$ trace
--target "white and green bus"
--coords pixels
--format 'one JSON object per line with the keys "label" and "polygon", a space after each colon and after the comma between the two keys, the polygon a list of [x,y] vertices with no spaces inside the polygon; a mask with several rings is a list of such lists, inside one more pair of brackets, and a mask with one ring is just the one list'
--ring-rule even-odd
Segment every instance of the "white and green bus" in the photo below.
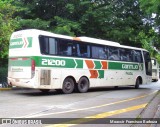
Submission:
{"label": "white and green bus", "polygon": [[87,92],[89,88],[100,87],[115,86],[113,87],[133,85],[135,88],[139,88],[139,85],[148,83],[152,81],[152,72],[151,59],[148,51],[143,49],[120,45],[119,43],[98,39],[86,37],[73,37],[61,35],[56,34],[44,31],[32,29],[18,31],[13,33],[10,40],[9,53],[8,81],[8,83],[13,86],[39,89],[43,92],[47,92],[51,89],[55,89],[64,93],[72,93],[75,89],[82,93]]}
{"label": "white and green bus", "polygon": [[159,79],[159,66],[158,62],[155,58],[151,58],[152,64],[152,81],[153,81],[157,82]]}

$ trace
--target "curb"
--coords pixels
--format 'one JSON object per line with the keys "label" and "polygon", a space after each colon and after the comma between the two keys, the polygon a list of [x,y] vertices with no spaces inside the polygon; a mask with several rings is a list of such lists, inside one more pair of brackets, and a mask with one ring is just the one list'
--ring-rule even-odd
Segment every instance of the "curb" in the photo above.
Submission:
{"label": "curb", "polygon": [[155,114],[154,118],[160,118],[160,103],[159,103],[157,111]]}
{"label": "curb", "polygon": [[0,88],[0,91],[11,90],[13,88]]}
{"label": "curb", "polygon": [[[153,118],[156,118],[154,119],[159,118],[160,118],[160,103],[159,101],[157,108],[157,110]],[[155,126],[155,124],[151,124],[151,126],[149,127],[158,127],[157,123]],[[159,94],[160,94],[160,93],[159,92]]]}
{"label": "curb", "polygon": [[[147,118],[151,118],[152,119],[157,118],[158,114],[160,117],[160,113],[158,109],[159,108],[158,105],[160,105],[159,97],[160,95],[160,90],[158,91],[157,91],[153,97],[151,99],[145,108],[140,112],[139,117],[143,119],[144,117],[144,119]],[[129,127],[158,127],[158,125],[156,124],[151,124],[153,123],[149,124],[133,124]]]}

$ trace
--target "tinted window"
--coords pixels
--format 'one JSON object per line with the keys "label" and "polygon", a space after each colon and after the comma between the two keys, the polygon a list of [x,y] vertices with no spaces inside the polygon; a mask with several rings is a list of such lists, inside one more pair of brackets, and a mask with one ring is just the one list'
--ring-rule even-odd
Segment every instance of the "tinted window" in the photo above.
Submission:
{"label": "tinted window", "polygon": [[106,50],[105,46],[98,46],[94,45],[96,46],[92,46],[91,50],[92,48],[91,52],[92,50],[92,58],[103,59],[107,59],[107,48]]}
{"label": "tinted window", "polygon": [[67,40],[58,39],[58,55],[68,56],[72,56],[72,45],[73,47],[72,42],[73,41]]}
{"label": "tinted window", "polygon": [[111,60],[120,60],[119,52],[119,48],[113,47],[109,47],[109,54],[108,59]]}
{"label": "tinted window", "polygon": [[46,37],[42,36],[39,37],[40,43],[40,47],[42,55],[43,54],[56,54],[57,50],[56,52],[56,43],[57,43],[55,39],[53,38]]}
{"label": "tinted window", "polygon": [[57,44],[55,39],[53,38],[49,38],[49,54],[57,54],[56,44]]}
{"label": "tinted window", "polygon": [[133,62],[137,62],[142,63],[143,62],[142,57],[141,51],[133,50],[131,51],[132,55],[132,60]]}
{"label": "tinted window", "polygon": [[132,60],[131,50],[127,49],[120,49],[120,60],[123,61],[131,62]]}
{"label": "tinted window", "polygon": [[90,46],[87,44],[80,43],[76,44],[77,53],[76,53],[78,57],[88,57],[89,59],[90,55]]}

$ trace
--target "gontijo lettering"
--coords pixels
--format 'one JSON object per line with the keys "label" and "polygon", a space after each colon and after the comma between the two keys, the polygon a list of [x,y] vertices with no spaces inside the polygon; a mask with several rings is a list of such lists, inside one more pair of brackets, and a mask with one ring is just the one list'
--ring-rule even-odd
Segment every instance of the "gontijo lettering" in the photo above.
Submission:
{"label": "gontijo lettering", "polygon": [[139,68],[139,66],[138,65],[134,65],[122,64],[122,69],[127,69],[138,70]]}
{"label": "gontijo lettering", "polygon": [[23,45],[23,41],[18,41],[20,42],[11,42],[10,44],[11,46],[16,45]]}

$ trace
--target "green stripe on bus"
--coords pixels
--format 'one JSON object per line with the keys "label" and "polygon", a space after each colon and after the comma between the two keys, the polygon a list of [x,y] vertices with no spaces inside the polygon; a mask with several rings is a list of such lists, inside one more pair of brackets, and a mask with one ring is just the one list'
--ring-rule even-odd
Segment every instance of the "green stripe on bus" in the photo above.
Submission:
{"label": "green stripe on bus", "polygon": [[11,49],[12,48],[22,48],[23,44],[23,42],[22,38],[18,38],[16,39],[12,39],[10,40],[10,44],[9,48]]}
{"label": "green stripe on bus", "polygon": [[28,42],[28,44],[29,42],[28,47],[32,47],[32,37],[27,37]]}
{"label": "green stripe on bus", "polygon": [[139,70],[139,64],[127,63],[123,63],[113,62],[109,62],[108,67],[108,69],[115,70]]}
{"label": "green stripe on bus", "polygon": [[102,67],[101,62],[99,61],[94,61],[95,67],[95,69],[101,69]]}
{"label": "green stripe on bus", "polygon": [[30,37],[28,37],[23,39],[21,38],[11,39],[10,42],[10,46],[9,47],[10,49],[17,48],[23,48],[21,47],[27,48],[32,47],[32,39],[34,38]]}
{"label": "green stripe on bus", "polygon": [[49,67],[64,68],[83,68],[83,60],[76,59],[58,58],[44,57],[33,57],[33,60],[34,58],[36,62],[36,66],[41,67]]}
{"label": "green stripe on bus", "polygon": [[13,60],[9,59],[9,66],[31,66],[31,59],[29,57],[28,60]]}
{"label": "green stripe on bus", "polygon": [[75,62],[76,60],[77,66],[76,68],[83,68],[83,60],[76,59]]}
{"label": "green stripe on bus", "polygon": [[[34,56],[29,58],[27,59],[29,60],[13,60],[9,59],[9,65],[12,66],[31,66],[31,59],[34,59],[37,67],[45,67],[62,68],[79,68],[83,69],[83,59],[77,59],[65,58],[61,58],[45,57],[38,56]],[[118,62],[108,62],[108,69],[113,70],[142,70],[144,69],[143,64],[133,63],[128,63],[122,62],[124,63]],[[103,77],[104,73],[105,72],[100,70],[102,68],[101,61],[96,60],[95,62],[94,60],[95,67],[93,68],[99,70],[99,72],[98,70],[100,76],[98,77]]]}
{"label": "green stripe on bus", "polygon": [[104,78],[104,70],[98,70],[99,76],[98,78]]}

